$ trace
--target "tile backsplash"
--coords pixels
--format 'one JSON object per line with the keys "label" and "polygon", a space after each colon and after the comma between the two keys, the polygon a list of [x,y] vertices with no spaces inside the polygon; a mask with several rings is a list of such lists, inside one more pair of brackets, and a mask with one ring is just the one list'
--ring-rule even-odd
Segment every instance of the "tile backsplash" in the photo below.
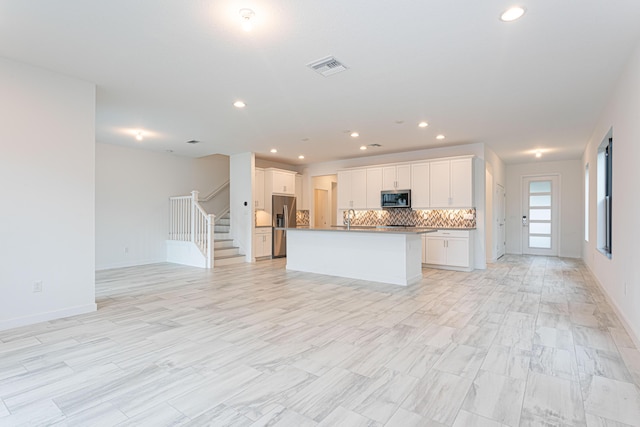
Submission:
{"label": "tile backsplash", "polygon": [[296,224],[299,226],[308,226],[310,223],[310,211],[308,210],[298,210],[296,213]]}
{"label": "tile backsplash", "polygon": [[[368,226],[387,225],[401,225],[421,227],[448,228],[476,228],[476,212],[475,208],[469,209],[447,209],[417,210],[402,208],[400,209],[372,210],[359,210],[355,211],[355,219],[352,219],[352,225],[364,225]],[[473,219],[465,219],[465,215],[472,215]],[[343,219],[346,219],[347,212],[343,211]]]}

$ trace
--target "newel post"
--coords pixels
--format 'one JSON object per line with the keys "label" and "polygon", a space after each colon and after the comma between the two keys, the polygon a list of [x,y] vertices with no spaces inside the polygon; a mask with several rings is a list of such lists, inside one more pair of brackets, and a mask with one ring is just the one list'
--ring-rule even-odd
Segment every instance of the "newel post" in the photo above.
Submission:
{"label": "newel post", "polygon": [[214,268],[214,235],[215,227],[214,229],[215,219],[215,214],[208,214],[207,217],[207,263],[209,268]]}
{"label": "newel post", "polygon": [[190,242],[196,243],[196,206],[198,201],[199,193],[197,190],[191,192],[192,197],[190,209],[190,238]]}

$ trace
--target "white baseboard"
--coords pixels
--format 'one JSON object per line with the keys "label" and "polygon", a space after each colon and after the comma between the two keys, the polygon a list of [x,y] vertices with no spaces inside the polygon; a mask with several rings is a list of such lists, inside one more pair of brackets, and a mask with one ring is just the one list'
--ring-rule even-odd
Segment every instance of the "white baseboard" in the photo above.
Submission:
{"label": "white baseboard", "polygon": [[67,317],[93,312],[97,311],[97,305],[93,303],[84,305],[67,308],[60,310],[53,311],[35,314],[33,315],[0,321],[0,331],[34,324]]}
{"label": "white baseboard", "polygon": [[122,268],[138,266],[145,265],[161,263],[167,262],[167,259],[151,259],[147,260],[142,260],[122,262],[103,265],[96,266],[96,271],[106,270],[118,268]]}
{"label": "white baseboard", "polygon": [[605,297],[607,301],[612,307],[618,317],[621,321],[625,330],[638,349],[640,349],[640,335],[636,334],[636,333],[615,301],[610,296],[606,289],[602,284],[594,273],[589,265],[583,260],[584,265],[586,266],[593,277],[596,283],[602,292]]}

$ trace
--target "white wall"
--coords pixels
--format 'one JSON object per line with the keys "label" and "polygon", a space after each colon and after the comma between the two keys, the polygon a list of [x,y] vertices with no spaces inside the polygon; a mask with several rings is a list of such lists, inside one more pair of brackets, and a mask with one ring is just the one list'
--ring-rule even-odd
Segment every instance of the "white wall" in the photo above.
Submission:
{"label": "white wall", "polygon": [[[475,174],[475,192],[474,196],[476,205],[477,227],[475,231],[474,248],[474,260],[475,268],[480,269],[486,268],[485,236],[485,144],[478,143],[464,145],[443,147],[406,152],[355,158],[329,162],[311,164],[305,168],[304,173],[311,177],[336,174],[339,169],[368,166],[388,163],[405,162],[468,155],[475,155],[478,159],[474,162]],[[337,220],[340,221],[340,215]]]}
{"label": "white wall", "polygon": [[522,226],[521,219],[523,215],[522,202],[523,198],[522,181],[523,176],[540,175],[551,175],[556,174],[560,176],[560,244],[557,256],[577,258],[581,257],[581,243],[583,210],[582,205],[582,174],[579,160],[549,162],[541,161],[534,161],[530,163],[507,165],[506,170],[506,211],[507,215],[506,244],[506,252],[512,254],[522,254]]}
{"label": "white wall", "polygon": [[255,158],[253,153],[241,153],[230,156],[230,203],[231,227],[232,237],[239,248],[240,252],[246,254],[246,262],[252,262],[252,238],[254,227],[254,209],[253,198]]}
{"label": "white wall", "polygon": [[[93,84],[0,58],[0,141],[2,145],[0,160],[0,179],[3,201],[0,212],[0,330],[95,310],[94,241],[94,178],[95,88]],[[42,280],[42,293],[33,293],[33,283]]]}
{"label": "white wall", "polygon": [[192,190],[200,191],[200,196],[205,196],[229,178],[229,162],[227,156],[214,155],[196,159],[106,144],[97,143],[96,151],[96,269],[104,269],[145,264],[166,261],[166,241],[168,229],[168,200],[170,196],[189,195]]}
{"label": "white wall", "polygon": [[499,234],[497,223],[499,219],[498,201],[495,199],[496,189],[498,184],[505,188],[506,167],[504,163],[493,150],[485,146],[486,178],[487,176],[486,188],[485,211],[486,209],[485,227],[486,245],[485,249],[488,262],[494,262],[497,258],[497,245]]}
{"label": "white wall", "polygon": [[[580,240],[583,246],[583,259],[601,284],[638,342],[640,342],[640,259],[638,248],[640,240],[640,223],[637,216],[640,211],[640,168],[638,164],[640,156],[640,45],[630,58],[627,66],[612,93],[610,100],[599,120],[589,141],[580,166],[580,176],[582,181],[585,166],[588,162],[590,182],[589,189],[589,242],[584,242],[582,231]],[[612,255],[611,260],[599,252],[596,246],[596,210],[597,196],[596,192],[597,172],[596,160],[598,147],[611,126],[613,130],[613,158]]]}

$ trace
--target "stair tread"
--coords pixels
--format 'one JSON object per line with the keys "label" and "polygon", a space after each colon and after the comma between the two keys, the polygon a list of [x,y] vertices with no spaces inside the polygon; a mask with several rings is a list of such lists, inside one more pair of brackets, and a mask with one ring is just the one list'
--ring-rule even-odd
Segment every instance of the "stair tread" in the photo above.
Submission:
{"label": "stair tread", "polygon": [[222,242],[231,241],[234,239],[214,239],[214,242]]}

